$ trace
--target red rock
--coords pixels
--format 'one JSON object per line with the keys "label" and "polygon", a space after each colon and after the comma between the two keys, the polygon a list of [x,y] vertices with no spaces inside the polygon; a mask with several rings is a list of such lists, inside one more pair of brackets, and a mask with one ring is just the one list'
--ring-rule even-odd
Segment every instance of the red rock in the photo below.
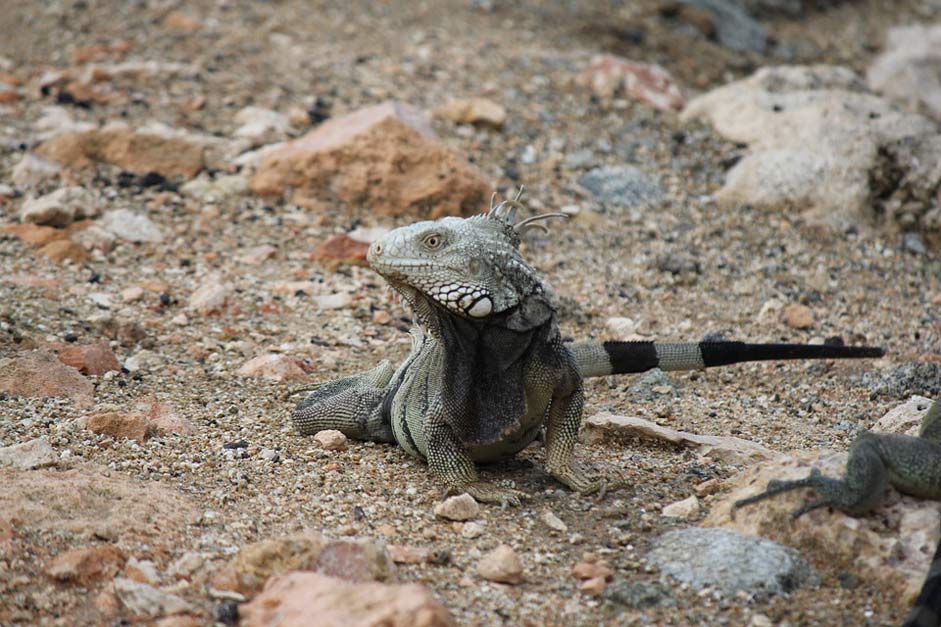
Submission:
{"label": "red rock", "polygon": [[0,104],[13,104],[19,101],[21,97],[17,91],[10,89],[0,89]]}
{"label": "red rock", "polygon": [[334,541],[326,545],[321,551],[316,562],[315,570],[320,573],[353,581],[388,581],[395,578],[395,567],[384,545],[373,541]]}
{"label": "red rock", "polygon": [[295,572],[272,578],[263,592],[249,603],[239,606],[242,627],[259,627],[277,624],[281,627],[298,627],[311,625],[312,616],[319,627],[451,627],[456,624],[446,609],[436,601],[427,587],[417,584],[392,585],[377,583],[352,583],[336,578],[309,572]]}
{"label": "red rock", "polygon": [[74,169],[85,169],[99,162],[105,162],[139,174],[156,172],[166,177],[176,177],[193,178],[204,166],[203,147],[183,138],[136,132],[129,129],[115,128],[65,133],[42,143],[35,152],[46,159]]}
{"label": "red rock", "polygon": [[186,418],[178,413],[170,403],[162,403],[153,398],[136,404],[135,408],[146,418],[154,432],[159,435],[167,435],[173,433],[185,435],[196,432],[194,425]]}
{"label": "red rock", "polygon": [[329,120],[304,136],[273,150],[265,156],[251,182],[252,191],[264,195],[291,195],[292,202],[310,207],[321,207],[337,201],[369,206],[375,212],[390,215],[415,214],[436,218],[444,215],[471,214],[481,211],[491,187],[482,173],[438,141],[421,111],[403,103],[390,101]]}
{"label": "red rock", "polygon": [[88,429],[96,433],[116,438],[125,438],[143,442],[154,433],[153,427],[146,417],[136,413],[110,412],[104,412],[88,416],[86,420],[85,425]]}
{"label": "red rock", "polygon": [[604,99],[610,99],[622,90],[627,95],[662,111],[679,110],[684,106],[684,99],[672,76],[660,66],[631,61],[614,55],[596,55],[592,60],[588,68],[579,75],[577,82],[588,87],[598,96]]}
{"label": "red rock", "polygon": [[109,579],[119,572],[125,563],[126,558],[123,552],[114,545],[103,545],[94,547],[73,550],[59,555],[45,569],[46,574],[53,579],[64,582],[87,583],[94,580]]}
{"label": "red rock", "polygon": [[301,379],[307,378],[307,374],[300,360],[281,354],[266,354],[254,358],[247,362],[237,371],[238,375],[244,376],[257,377],[279,381]]}
{"label": "red rock", "polygon": [[33,351],[22,356],[0,360],[0,390],[14,396],[21,396],[31,398],[54,397],[67,397],[73,400],[78,407],[90,407],[94,393],[94,385],[74,368],[61,363],[53,353],[46,351]]}
{"label": "red rock", "polygon": [[579,587],[580,591],[594,597],[600,597],[603,593],[606,587],[606,580],[603,576],[589,579],[583,581]]}
{"label": "red rock", "polygon": [[48,226],[41,226],[29,223],[13,224],[4,225],[3,231],[19,239],[27,244],[40,247],[44,246],[54,241],[67,239],[68,235],[64,229],[60,229]]}
{"label": "red rock", "polygon": [[121,366],[108,343],[103,341],[95,344],[75,346],[71,345],[63,345],[57,353],[60,361],[79,370],[83,374],[99,376],[111,371],[121,372]]}
{"label": "red rock", "polygon": [[331,236],[317,247],[310,255],[310,260],[317,260],[341,263],[365,264],[369,244],[352,239],[348,235],[340,233]]}
{"label": "red rock", "polygon": [[67,260],[77,263],[81,263],[89,260],[89,254],[84,247],[77,243],[70,240],[55,240],[39,248],[37,252],[47,257],[54,262],[61,264]]}

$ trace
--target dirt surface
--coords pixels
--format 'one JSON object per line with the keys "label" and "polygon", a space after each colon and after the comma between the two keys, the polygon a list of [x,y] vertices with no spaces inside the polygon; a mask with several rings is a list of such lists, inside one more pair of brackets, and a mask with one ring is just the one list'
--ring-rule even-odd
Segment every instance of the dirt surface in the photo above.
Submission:
{"label": "dirt surface", "polygon": [[[76,2],[12,2],[0,14],[0,55],[23,81],[70,64],[74,50],[102,42],[129,41],[128,58],[194,64],[194,76],[143,78],[121,88],[124,100],[69,108],[76,120],[165,124],[224,137],[232,136],[235,113],[249,104],[284,111],[296,107],[337,115],[393,97],[429,111],[453,98],[483,96],[503,104],[509,116],[502,130],[434,122],[439,135],[508,193],[522,183],[533,212],[577,204],[581,216],[525,241],[525,253],[562,297],[563,334],[577,338],[611,336],[604,323],[611,316],[630,316],[641,333],[667,340],[699,340],[708,332],[748,341],[815,341],[832,336],[886,347],[889,356],[876,362],[744,365],[672,377],[681,392],[647,399],[630,393],[630,378],[596,379],[588,382],[586,416],[601,411],[636,414],[675,429],[750,439],[777,450],[847,447],[858,427],[868,427],[899,401],[870,395],[855,379],[865,372],[936,357],[941,350],[941,265],[937,254],[905,251],[900,234],[865,218],[850,233],[823,232],[786,215],[742,209],[720,213],[710,199],[739,150],[700,126],[680,127],[674,117],[631,102],[605,107],[572,80],[595,52],[606,51],[665,66],[689,97],[766,64],[822,61],[864,70],[892,24],[941,19],[941,7],[920,1],[811,3],[801,16],[759,15],[776,42],[765,54],[732,52],[661,11],[658,3],[501,3],[490,13],[465,2]],[[167,235],[161,244],[118,243],[103,259],[58,266],[9,235],[0,236],[0,359],[51,343],[110,340],[120,363],[147,350],[144,368],[94,379],[96,407],[127,408],[151,398],[170,404],[196,427],[194,434],[157,436],[143,443],[107,438],[68,425],[86,413],[68,401],[0,396],[0,446],[47,436],[57,452],[69,451],[58,471],[88,460],[116,475],[161,484],[210,514],[180,530],[124,548],[162,570],[187,551],[202,551],[213,570],[247,543],[312,527],[331,535],[376,536],[393,543],[449,551],[447,564],[399,565],[401,580],[426,583],[462,625],[759,625],[898,625],[907,608],[897,607],[893,593],[853,579],[852,565],[819,563],[821,586],[770,599],[729,598],[671,585],[665,605],[636,609],[582,594],[569,569],[579,561],[606,560],[619,581],[660,581],[642,558],[653,536],[684,524],[660,516],[659,509],[692,494],[696,484],[735,470],[678,448],[628,438],[579,447],[581,460],[630,477],[634,486],[600,498],[575,496],[544,473],[540,447],[483,470],[485,479],[508,480],[534,496],[520,509],[483,508],[484,535],[470,540],[431,511],[443,495],[423,465],[392,445],[353,442],[343,451],[325,451],[290,429],[287,384],[235,375],[250,358],[275,350],[306,361],[313,382],[350,374],[407,354],[408,311],[389,301],[380,277],[360,266],[327,267],[307,258],[331,234],[358,226],[397,226],[415,219],[373,216],[367,207],[338,205],[319,213],[246,194],[213,203],[134,183],[105,165],[75,181],[102,194],[106,208],[142,210]],[[50,583],[41,570],[56,554],[76,546],[70,536],[42,526],[15,541],[20,554],[0,558],[0,624],[88,624],[115,621],[91,605],[99,588]],[[575,182],[589,166],[571,166],[564,156],[588,148],[592,166],[631,164],[659,178],[666,193],[662,205],[646,210],[602,211]],[[0,114],[0,183],[38,139],[34,124],[54,98],[36,92]],[[514,547],[526,570],[525,582],[512,586],[485,582],[474,571],[479,557],[504,542]],[[186,310],[189,295],[214,271],[234,285],[229,307],[212,316]],[[758,313],[772,300],[809,305],[814,318],[811,328],[799,331]],[[220,601],[196,584],[177,590],[208,623]],[[142,341],[116,341],[102,317],[143,326]],[[259,266],[240,263],[239,255],[262,244],[277,251]],[[318,308],[313,297],[348,292],[353,301],[341,309]],[[8,280],[23,276],[55,280],[55,287],[29,287]],[[540,518],[549,509],[568,526],[566,532],[551,531]],[[20,198],[0,204],[0,217],[15,223]],[[167,17],[177,10],[200,26],[188,31]],[[121,291],[139,285],[142,299],[123,304]],[[278,289],[283,281],[310,281],[307,290]],[[110,294],[110,310],[88,297]],[[204,97],[203,108],[183,106]]]}

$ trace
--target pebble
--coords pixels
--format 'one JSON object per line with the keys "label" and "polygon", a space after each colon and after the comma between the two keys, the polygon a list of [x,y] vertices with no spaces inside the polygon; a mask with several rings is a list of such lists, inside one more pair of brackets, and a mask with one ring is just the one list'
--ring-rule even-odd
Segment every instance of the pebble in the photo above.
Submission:
{"label": "pebble", "polygon": [[57,227],[65,227],[80,219],[97,215],[98,211],[98,203],[93,193],[85,188],[76,186],[62,188],[37,198],[31,198],[24,201],[21,207],[19,216],[22,221],[42,225]]}
{"label": "pebble", "polygon": [[55,465],[58,461],[58,456],[46,437],[41,437],[23,443],[0,448],[0,465],[9,465],[24,470],[31,470]]}
{"label": "pebble", "polygon": [[256,377],[277,381],[298,380],[306,379],[308,376],[306,371],[302,366],[302,362],[289,356],[278,353],[271,353],[254,357],[239,368],[236,373],[241,376]]}
{"label": "pebble", "polygon": [[326,450],[336,451],[345,449],[347,445],[347,437],[341,432],[337,430],[323,430],[314,435],[313,440],[322,448]]}
{"label": "pebble", "polygon": [[544,510],[539,518],[552,530],[564,533],[568,531],[568,526],[550,510]]}
{"label": "pebble", "polygon": [[107,341],[88,345],[65,345],[58,349],[58,359],[63,363],[73,367],[83,374],[99,376],[111,371],[120,372],[121,366]]}
{"label": "pebble", "polygon": [[109,579],[119,572],[125,563],[126,557],[122,551],[114,545],[108,544],[99,546],[71,550],[57,555],[45,569],[45,573],[55,581],[86,584],[96,580]]}
{"label": "pebble", "polygon": [[695,494],[685,499],[675,502],[664,507],[661,512],[663,516],[691,520],[699,516],[700,510],[700,502]]}
{"label": "pebble", "polygon": [[113,234],[120,239],[131,242],[139,242],[160,243],[165,239],[161,230],[146,216],[127,209],[116,209],[105,213],[98,223],[100,227]]}
{"label": "pebble", "polygon": [[477,565],[477,572],[482,578],[499,583],[518,584],[524,580],[523,570],[521,562],[515,551],[509,545],[501,544],[481,558]]}
{"label": "pebble", "polygon": [[453,100],[447,104],[435,110],[435,115],[460,124],[473,124],[491,126],[495,128],[501,128],[506,120],[507,115],[506,108],[488,98],[476,98]]}
{"label": "pebble", "polygon": [[157,618],[167,615],[189,612],[192,608],[186,601],[178,596],[161,591],[148,584],[137,582],[127,578],[119,577],[114,580],[114,588],[116,596],[124,607],[135,616],[151,618]]}
{"label": "pebble", "polygon": [[812,310],[805,305],[797,303],[790,303],[784,307],[781,314],[782,318],[787,326],[794,329],[810,329],[814,324],[814,318]]}
{"label": "pebble", "polygon": [[467,521],[478,517],[480,510],[480,506],[474,498],[466,493],[450,497],[435,505],[434,510],[434,514],[438,517],[456,521]]}
{"label": "pebble", "polygon": [[207,276],[200,285],[191,295],[188,301],[188,308],[202,315],[220,312],[227,306],[230,294],[235,290],[232,284],[223,280],[220,274],[214,273]]}
{"label": "pebble", "polygon": [[485,533],[485,524],[481,521],[468,521],[463,524],[461,531],[461,536],[466,539],[474,539],[479,537]]}

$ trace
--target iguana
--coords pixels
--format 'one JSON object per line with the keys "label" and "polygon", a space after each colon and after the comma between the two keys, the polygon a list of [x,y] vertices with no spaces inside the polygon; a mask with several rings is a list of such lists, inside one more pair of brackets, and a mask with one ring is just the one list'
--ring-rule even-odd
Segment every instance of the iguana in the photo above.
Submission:
{"label": "iguana", "polygon": [[[732,510],[749,505],[782,493],[801,488],[813,488],[820,497],[794,511],[791,516],[795,519],[817,508],[832,507],[855,516],[864,515],[877,507],[883,501],[888,484],[905,494],[926,499],[941,500],[941,399],[936,399],[924,417],[917,437],[898,434],[861,432],[850,446],[845,475],[842,479],[827,477],[814,467],[807,478],[787,481],[771,480],[763,492],[736,502]],[[903,627],[937,627],[941,622],[941,541],[939,541],[929,572],[916,603]]]}
{"label": "iguana", "polygon": [[475,464],[511,456],[529,445],[545,427],[546,467],[553,477],[579,493],[591,493],[613,487],[605,478],[590,476],[574,463],[573,453],[581,423],[584,377],[641,372],[652,369],[687,370],[756,360],[880,357],[882,348],[833,345],[753,344],[727,341],[688,343],[622,342],[564,342],[561,337],[550,287],[519,254],[520,236],[530,228],[546,228],[540,221],[564,214],[542,214],[514,224],[519,204],[518,197],[490,207],[488,212],[467,218],[447,217],[394,229],[369,247],[367,261],[408,303],[415,314],[410,354],[397,368],[385,360],[372,370],[321,385],[297,405],[291,417],[295,428],[303,435],[334,428],[353,438],[397,443],[409,453],[426,460],[431,472],[452,492],[467,492],[479,501],[518,504],[523,492],[478,481]]}

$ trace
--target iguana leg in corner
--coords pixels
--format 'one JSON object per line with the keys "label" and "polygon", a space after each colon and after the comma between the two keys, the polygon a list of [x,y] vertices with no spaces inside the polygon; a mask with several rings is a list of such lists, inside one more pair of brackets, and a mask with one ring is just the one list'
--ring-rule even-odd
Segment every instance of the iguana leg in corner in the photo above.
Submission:
{"label": "iguana leg in corner", "polygon": [[[845,476],[841,479],[826,477],[815,468],[806,479],[790,481],[771,481],[764,492],[735,502],[734,508],[742,507],[791,490],[808,487],[814,489],[820,498],[794,511],[791,518],[796,518],[816,508],[830,506],[854,515],[863,515],[882,503],[886,487],[890,484],[904,494],[927,499],[941,500],[941,399],[937,399],[924,417],[918,437],[895,434],[864,432],[851,444]],[[904,624],[905,627],[937,627],[941,621],[941,545],[940,542],[929,572],[915,605]]]}
{"label": "iguana leg in corner", "polygon": [[328,429],[335,429],[354,439],[388,442],[395,442],[389,421],[383,415],[383,404],[390,391],[388,387],[395,370],[390,361],[384,360],[376,367],[360,374],[324,383],[313,390],[296,407],[291,416],[292,423],[299,433],[307,435]]}

